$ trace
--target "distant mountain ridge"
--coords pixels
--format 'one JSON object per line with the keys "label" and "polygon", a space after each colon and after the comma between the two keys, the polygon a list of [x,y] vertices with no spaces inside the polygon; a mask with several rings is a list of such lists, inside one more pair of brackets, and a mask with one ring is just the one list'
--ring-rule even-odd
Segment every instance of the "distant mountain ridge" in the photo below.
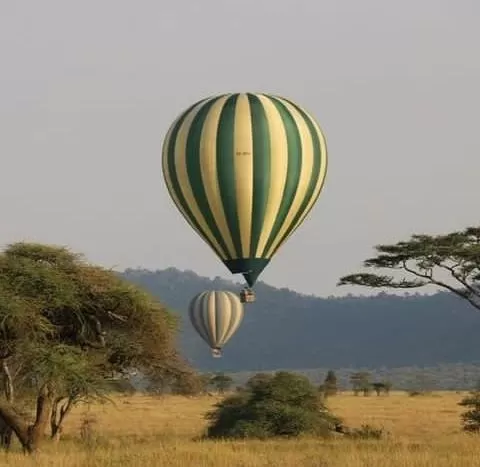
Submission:
{"label": "distant mountain ridge", "polygon": [[201,291],[216,289],[239,291],[240,285],[220,278],[210,279],[189,271],[168,268],[163,270],[128,269],[119,274],[126,279],[143,287],[182,317],[180,344],[183,353],[194,366],[205,371],[257,371],[277,369],[336,368],[430,366],[447,363],[471,363],[480,361],[480,313],[452,294],[442,292],[434,295],[413,295],[404,297],[382,294],[372,297],[356,297],[322,298],[300,294],[284,288],[279,289],[260,282],[255,288],[258,301],[247,306],[244,320],[240,329],[227,345],[222,359],[213,359],[207,346],[194,331],[188,319],[188,303],[193,296]]}

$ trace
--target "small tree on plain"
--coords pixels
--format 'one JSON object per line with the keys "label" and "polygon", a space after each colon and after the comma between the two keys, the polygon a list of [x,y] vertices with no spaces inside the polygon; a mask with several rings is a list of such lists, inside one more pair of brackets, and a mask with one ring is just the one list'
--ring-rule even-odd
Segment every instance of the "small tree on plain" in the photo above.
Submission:
{"label": "small tree on plain", "polygon": [[306,377],[286,372],[279,372],[272,376],[265,375],[247,383],[246,389],[227,398],[216,405],[214,410],[208,413],[206,417],[210,422],[207,431],[207,437],[214,438],[267,438],[279,436],[287,437],[298,436],[305,433],[327,436],[340,422],[339,418],[334,417],[322,403],[315,388]]}
{"label": "small tree on plain", "polygon": [[217,373],[217,374],[213,376],[210,380],[210,384],[221,394],[222,394],[229,390],[233,385],[233,379],[229,376],[223,373]]}
{"label": "small tree on plain", "polygon": [[350,383],[351,381],[353,391],[356,396],[362,391],[364,396],[369,396],[371,391],[370,374],[367,372],[354,372],[350,377]]}
{"label": "small tree on plain", "polygon": [[377,395],[378,396],[382,395],[383,394],[388,394],[389,390],[389,388],[387,391],[387,383],[383,382],[376,382],[372,384],[372,387]]}
{"label": "small tree on plain", "polygon": [[325,378],[324,382],[321,386],[320,389],[324,396],[324,397],[328,397],[336,395],[338,391],[338,387],[337,378],[335,373],[333,370],[329,370]]}

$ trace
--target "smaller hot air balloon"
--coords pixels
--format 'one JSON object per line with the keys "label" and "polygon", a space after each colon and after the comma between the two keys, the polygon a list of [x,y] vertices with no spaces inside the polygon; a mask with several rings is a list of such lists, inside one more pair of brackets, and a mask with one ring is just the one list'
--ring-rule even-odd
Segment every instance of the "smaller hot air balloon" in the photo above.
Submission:
{"label": "smaller hot air balloon", "polygon": [[244,313],[243,306],[238,297],[235,293],[228,291],[205,291],[197,295],[191,300],[189,308],[189,314],[192,325],[205,342],[211,347],[213,357],[220,357],[222,348],[229,340],[239,327],[243,319]]}

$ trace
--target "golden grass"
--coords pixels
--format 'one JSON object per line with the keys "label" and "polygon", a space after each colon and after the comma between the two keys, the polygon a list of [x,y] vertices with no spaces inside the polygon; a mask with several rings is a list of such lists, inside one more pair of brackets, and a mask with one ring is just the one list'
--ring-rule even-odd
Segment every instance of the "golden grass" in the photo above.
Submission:
{"label": "golden grass", "polygon": [[[116,406],[78,407],[71,415],[65,428],[65,439],[58,445],[47,445],[36,458],[28,458],[17,452],[0,455],[0,465],[45,467],[50,466],[81,467],[164,467],[190,466],[195,467],[298,467],[471,467],[480,466],[480,438],[461,433],[459,416],[462,410],[457,404],[464,395],[444,392],[428,396],[410,397],[402,393],[394,393],[388,397],[357,397],[347,394],[331,398],[329,404],[334,413],[344,418],[348,426],[359,426],[365,423],[384,428],[391,433],[386,440],[357,441],[338,439],[324,441],[309,439],[269,441],[229,442],[193,441],[194,437],[202,433],[205,426],[203,416],[217,399],[211,397],[193,398],[172,397],[156,398],[141,396],[115,398]],[[89,442],[81,436],[81,424],[90,411],[98,419],[91,428],[95,442]]]}

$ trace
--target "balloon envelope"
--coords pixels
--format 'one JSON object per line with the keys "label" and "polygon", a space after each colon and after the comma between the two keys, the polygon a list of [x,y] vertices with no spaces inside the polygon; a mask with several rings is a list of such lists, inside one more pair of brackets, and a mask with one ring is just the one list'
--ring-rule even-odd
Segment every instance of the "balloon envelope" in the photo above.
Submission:
{"label": "balloon envelope", "polygon": [[325,138],[317,122],[300,106],[284,98],[266,94],[236,93],[210,97],[199,101],[183,112],[171,126],[164,140],[162,154],[162,168],[168,191],[175,204],[190,225],[208,244],[231,272],[243,274],[248,284],[252,286],[275,253],[301,224],[313,207],[321,192],[327,169],[327,152]]}
{"label": "balloon envelope", "polygon": [[189,308],[189,314],[192,325],[205,342],[213,349],[219,351],[228,341],[236,331],[242,322],[244,314],[243,306],[237,295],[232,292],[226,291],[206,291],[197,295],[191,300]]}

